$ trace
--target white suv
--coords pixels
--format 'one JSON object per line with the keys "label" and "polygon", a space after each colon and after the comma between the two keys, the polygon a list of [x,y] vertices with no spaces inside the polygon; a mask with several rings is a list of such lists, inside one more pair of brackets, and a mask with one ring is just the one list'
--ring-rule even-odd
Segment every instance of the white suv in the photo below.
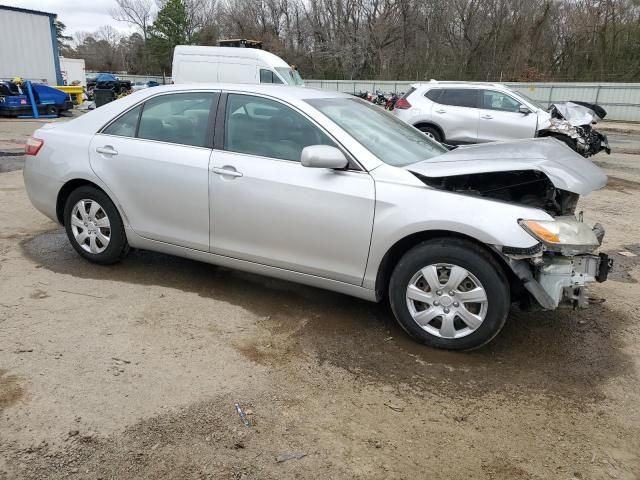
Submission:
{"label": "white suv", "polygon": [[428,83],[414,84],[396,104],[394,110],[397,117],[416,127],[437,141],[455,144],[473,143],[535,137],[540,125],[547,124],[551,115],[541,106],[530,99],[499,84],[432,81]]}

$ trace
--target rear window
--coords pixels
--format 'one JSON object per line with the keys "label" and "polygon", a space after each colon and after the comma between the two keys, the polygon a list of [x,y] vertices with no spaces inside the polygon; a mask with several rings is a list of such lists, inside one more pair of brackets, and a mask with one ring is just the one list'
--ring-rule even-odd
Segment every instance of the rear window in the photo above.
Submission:
{"label": "rear window", "polygon": [[405,94],[400,97],[403,99],[407,99],[414,91],[415,93],[416,88],[414,87],[410,87]]}

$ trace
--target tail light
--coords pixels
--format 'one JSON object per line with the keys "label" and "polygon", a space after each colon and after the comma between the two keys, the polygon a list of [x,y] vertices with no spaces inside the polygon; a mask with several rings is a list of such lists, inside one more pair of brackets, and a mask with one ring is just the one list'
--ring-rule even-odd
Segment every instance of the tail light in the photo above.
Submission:
{"label": "tail light", "polygon": [[40,139],[32,137],[29,137],[26,142],[25,147],[25,155],[29,155],[33,156],[37,155],[40,150],[44,144],[44,141]]}
{"label": "tail light", "polygon": [[411,105],[409,101],[408,103],[408,100],[404,98],[399,98],[401,99],[398,99],[395,105],[395,108],[398,109],[407,109],[411,108]]}

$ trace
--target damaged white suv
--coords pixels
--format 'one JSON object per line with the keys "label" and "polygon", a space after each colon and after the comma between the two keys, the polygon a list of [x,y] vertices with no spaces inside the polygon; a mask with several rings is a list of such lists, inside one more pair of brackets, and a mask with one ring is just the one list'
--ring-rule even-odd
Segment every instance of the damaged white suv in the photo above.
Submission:
{"label": "damaged white suv", "polygon": [[[481,346],[495,337],[504,325],[512,302],[531,309],[587,306],[586,285],[607,279],[608,257],[596,253],[605,232],[600,226],[590,227],[574,216],[578,197],[605,185],[606,177],[599,168],[555,139],[538,139],[478,145],[450,150],[380,108],[345,94],[294,87],[213,84],[209,85],[177,85],[141,90],[66,123],[46,124],[27,142],[24,178],[30,200],[42,213],[64,225],[71,245],[85,259],[103,265],[123,260],[130,247],[167,253],[332,290],[372,301],[388,298],[399,324],[417,341],[440,348],[467,349]],[[286,288],[271,291],[286,307]]]}
{"label": "damaged white suv", "polygon": [[432,82],[415,84],[395,104],[394,111],[397,117],[419,129],[437,141],[452,144],[479,143],[539,137],[555,137],[585,157],[594,155],[602,150],[610,153],[607,137],[593,129],[593,125],[605,117],[606,111],[597,105],[583,102],[565,102],[552,104],[548,110],[530,98],[501,84],[462,82]]}

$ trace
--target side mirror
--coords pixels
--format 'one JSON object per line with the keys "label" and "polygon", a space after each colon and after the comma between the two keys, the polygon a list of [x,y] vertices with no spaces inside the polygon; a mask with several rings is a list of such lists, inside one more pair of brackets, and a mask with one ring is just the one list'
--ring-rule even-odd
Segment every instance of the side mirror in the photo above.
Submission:
{"label": "side mirror", "polygon": [[527,107],[523,105],[520,105],[519,108],[519,113],[521,113],[525,115],[527,115],[531,113],[531,110]]}
{"label": "side mirror", "polygon": [[304,167],[317,168],[342,169],[348,166],[348,161],[344,154],[337,148],[325,145],[314,145],[303,148],[301,155],[301,162]]}

